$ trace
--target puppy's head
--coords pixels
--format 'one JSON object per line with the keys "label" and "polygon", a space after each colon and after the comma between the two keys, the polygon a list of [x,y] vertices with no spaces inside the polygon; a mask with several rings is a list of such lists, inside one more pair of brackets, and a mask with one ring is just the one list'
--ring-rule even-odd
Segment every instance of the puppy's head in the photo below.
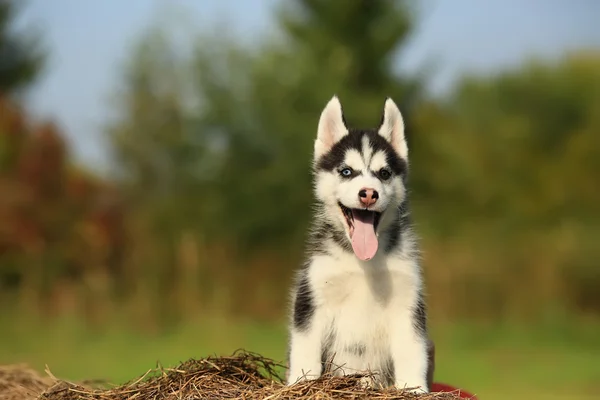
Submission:
{"label": "puppy's head", "polygon": [[381,125],[376,129],[361,130],[348,128],[345,122],[342,107],[338,98],[334,96],[325,107],[320,117],[317,136],[314,147],[314,159],[315,193],[317,198],[324,206],[325,216],[335,228],[344,232],[358,258],[365,261],[373,258],[377,251],[379,234],[389,226],[399,205],[403,202],[406,194],[405,181],[408,163],[408,151],[405,139],[403,118],[396,104],[389,97],[385,102]]}

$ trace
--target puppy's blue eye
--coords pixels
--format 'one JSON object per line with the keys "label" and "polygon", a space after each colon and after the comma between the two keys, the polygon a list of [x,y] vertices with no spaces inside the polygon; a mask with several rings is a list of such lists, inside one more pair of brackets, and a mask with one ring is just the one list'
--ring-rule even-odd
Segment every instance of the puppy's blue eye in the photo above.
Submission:
{"label": "puppy's blue eye", "polygon": [[351,168],[345,168],[341,170],[341,175],[347,177],[351,176],[353,171],[352,170]]}

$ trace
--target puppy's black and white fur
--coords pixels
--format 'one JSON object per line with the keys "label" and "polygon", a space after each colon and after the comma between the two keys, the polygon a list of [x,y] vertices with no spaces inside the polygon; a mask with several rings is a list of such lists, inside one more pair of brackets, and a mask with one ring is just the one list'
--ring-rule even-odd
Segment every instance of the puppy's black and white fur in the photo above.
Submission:
{"label": "puppy's black and white fur", "polygon": [[290,329],[288,384],[319,377],[327,366],[336,375],[370,372],[377,377],[367,385],[388,386],[428,393],[427,376],[428,364],[426,314],[422,291],[422,282],[417,245],[410,224],[405,185],[408,168],[408,150],[405,138],[403,118],[396,104],[389,97],[385,102],[380,128],[366,130],[348,129],[339,100],[335,95],[324,108],[319,121],[317,138],[315,142],[313,168],[316,211],[310,236],[306,265],[299,271],[292,295],[292,314]]}

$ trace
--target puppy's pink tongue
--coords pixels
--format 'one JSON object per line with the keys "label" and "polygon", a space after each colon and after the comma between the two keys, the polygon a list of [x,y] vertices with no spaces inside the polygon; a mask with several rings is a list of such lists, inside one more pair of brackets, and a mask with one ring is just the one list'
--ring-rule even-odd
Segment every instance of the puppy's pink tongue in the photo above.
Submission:
{"label": "puppy's pink tongue", "polygon": [[356,211],[352,211],[354,222],[353,220],[354,230],[352,236],[352,246],[355,253],[358,258],[364,261],[372,259],[376,253],[378,248],[378,241],[374,227],[374,220],[375,214],[372,212]]}

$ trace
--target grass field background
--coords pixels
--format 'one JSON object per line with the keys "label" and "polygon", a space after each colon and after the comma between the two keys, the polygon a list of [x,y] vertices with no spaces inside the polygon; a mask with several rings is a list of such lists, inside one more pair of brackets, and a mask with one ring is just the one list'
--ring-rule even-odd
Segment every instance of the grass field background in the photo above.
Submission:
{"label": "grass field background", "polygon": [[[181,361],[213,354],[226,355],[241,347],[281,361],[285,358],[286,332],[285,323],[269,324],[207,317],[161,334],[142,334],[117,323],[105,327],[102,332],[88,329],[76,319],[65,318],[46,326],[13,318],[1,318],[0,344],[0,363],[26,363],[40,371],[47,365],[56,377],[72,380],[105,379],[118,384],[134,378],[160,363],[164,366],[172,366]],[[596,324],[579,324],[555,323],[526,328],[517,325],[495,326],[443,325],[431,327],[437,348],[436,380],[458,385],[476,393],[483,399],[600,399],[600,327]]]}

